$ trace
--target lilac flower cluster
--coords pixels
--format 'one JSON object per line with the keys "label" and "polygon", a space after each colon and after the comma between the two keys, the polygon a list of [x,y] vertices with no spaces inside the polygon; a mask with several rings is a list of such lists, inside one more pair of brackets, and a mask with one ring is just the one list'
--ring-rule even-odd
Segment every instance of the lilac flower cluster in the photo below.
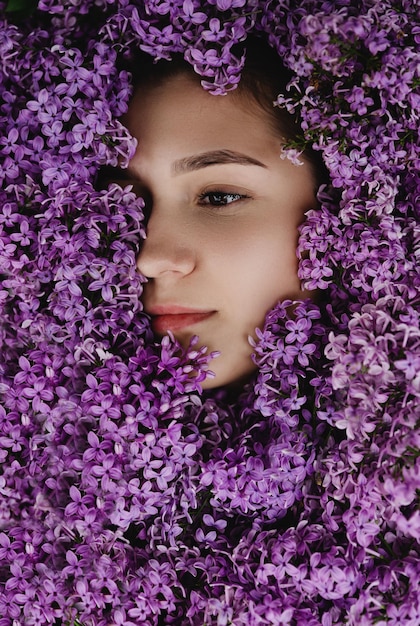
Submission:
{"label": "lilac flower cluster", "polygon": [[[419,194],[418,118],[419,40],[415,2],[411,0],[303,0],[44,0],[24,19],[0,2],[0,342],[0,626],[280,625],[287,626],[417,626],[420,622],[420,513],[420,428],[419,230],[415,204]],[[161,59],[180,51],[202,77],[204,87],[219,95],[239,82],[248,35],[267,38],[294,77],[276,104],[296,113],[302,126],[302,140],[289,145],[291,159],[309,146],[321,154],[331,180],[318,191],[319,207],[309,213],[300,233],[300,276],[305,287],[319,290],[318,302],[281,302],[269,314],[254,343],[257,374],[234,402],[226,391],[202,392],[200,385],[211,369],[211,356],[193,340],[184,352],[170,336],[156,343],[141,304],[142,278],[135,272],[135,258],[144,233],[141,197],[115,183],[98,190],[97,179],[101,166],[128,163],[136,144],[120,121],[132,92],[128,63],[137,48]]]}

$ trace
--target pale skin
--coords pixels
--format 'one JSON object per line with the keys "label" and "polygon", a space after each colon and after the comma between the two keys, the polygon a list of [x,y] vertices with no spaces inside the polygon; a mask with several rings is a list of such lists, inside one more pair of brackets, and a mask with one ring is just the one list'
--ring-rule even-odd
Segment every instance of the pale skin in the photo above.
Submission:
{"label": "pale skin", "polygon": [[144,309],[152,315],[152,326],[159,336],[170,330],[185,348],[193,335],[199,335],[200,344],[221,354],[210,363],[215,376],[204,381],[203,389],[243,382],[255,369],[249,337],[255,337],[255,329],[263,326],[266,314],[280,299],[305,299],[297,274],[298,260],[296,254],[298,228],[307,210],[315,205],[313,173],[308,163],[298,166],[280,157],[283,138],[274,133],[269,116],[251,99],[240,94],[230,93],[223,97],[210,95],[188,75],[181,74],[167,80],[165,84],[138,90],[133,97],[125,122],[138,141],[138,148],[129,165],[129,178],[140,195],[144,195],[151,210],[146,237],[137,260],[137,268],[147,279],[143,295]]}

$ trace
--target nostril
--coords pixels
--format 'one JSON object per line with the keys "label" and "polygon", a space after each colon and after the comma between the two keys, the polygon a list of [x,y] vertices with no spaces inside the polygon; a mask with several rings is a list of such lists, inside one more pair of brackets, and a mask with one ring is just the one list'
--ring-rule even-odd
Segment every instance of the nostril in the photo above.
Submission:
{"label": "nostril", "polygon": [[156,224],[155,216],[153,214],[150,222],[146,239],[141,242],[140,248],[136,263],[137,269],[143,276],[149,279],[156,279],[165,276],[169,278],[171,276],[176,277],[188,275],[192,272],[195,266],[195,256],[191,245],[184,245],[176,236],[172,227],[165,225],[162,229],[160,225]]}

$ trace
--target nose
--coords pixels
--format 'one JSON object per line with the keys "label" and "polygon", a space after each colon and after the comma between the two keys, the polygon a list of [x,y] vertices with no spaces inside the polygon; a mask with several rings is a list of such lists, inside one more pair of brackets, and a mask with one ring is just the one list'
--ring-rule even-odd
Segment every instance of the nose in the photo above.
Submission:
{"label": "nose", "polygon": [[195,266],[195,257],[193,247],[193,239],[188,237],[188,225],[183,225],[181,221],[169,216],[167,212],[160,211],[154,208],[148,222],[146,236],[137,259],[137,269],[147,278],[158,278],[164,275],[184,276],[190,274]]}

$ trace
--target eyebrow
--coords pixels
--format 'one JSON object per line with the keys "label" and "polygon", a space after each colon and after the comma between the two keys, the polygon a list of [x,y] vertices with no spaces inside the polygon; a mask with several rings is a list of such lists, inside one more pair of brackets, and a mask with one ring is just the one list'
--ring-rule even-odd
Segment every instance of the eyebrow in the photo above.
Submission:
{"label": "eyebrow", "polygon": [[[233,164],[257,166],[267,169],[267,165],[256,159],[245,154],[239,152],[228,150],[213,150],[183,158],[176,161],[172,164],[172,172],[176,175],[205,168],[213,165],[228,164]],[[109,166],[103,166],[100,170],[100,178],[121,180],[129,182],[137,178],[136,174],[130,167],[124,168]]]}
{"label": "eyebrow", "polygon": [[172,172],[175,174],[180,174],[205,168],[213,165],[228,164],[249,165],[267,168],[267,167],[264,163],[245,154],[239,152],[227,150],[213,150],[183,158],[174,162],[172,166]]}

